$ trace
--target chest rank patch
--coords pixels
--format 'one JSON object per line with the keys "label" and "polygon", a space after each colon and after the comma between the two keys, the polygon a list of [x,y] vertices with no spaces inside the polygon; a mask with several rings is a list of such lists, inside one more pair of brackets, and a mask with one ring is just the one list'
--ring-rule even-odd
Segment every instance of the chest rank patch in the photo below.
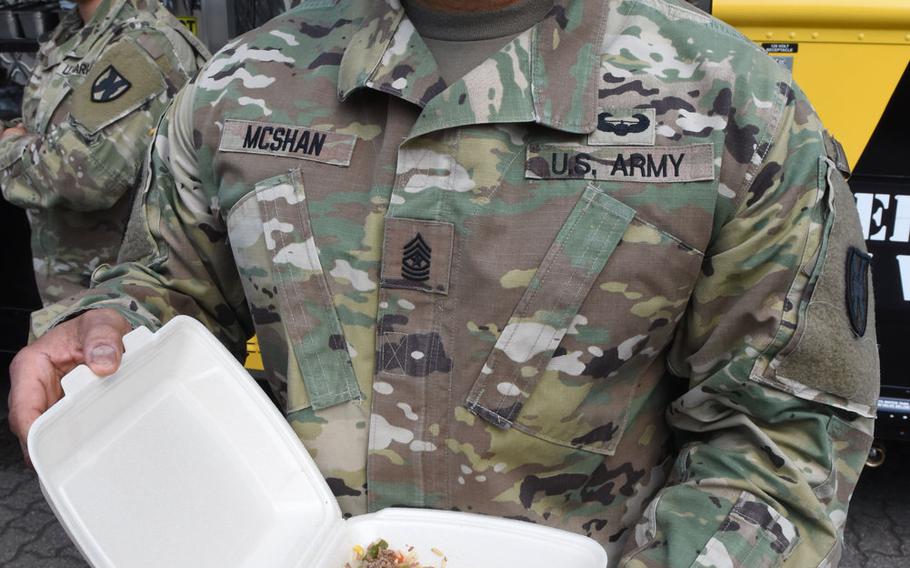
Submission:
{"label": "chest rank patch", "polygon": [[448,294],[448,289],[454,238],[454,225],[450,223],[415,219],[387,218],[385,223],[381,283],[383,288],[399,288],[420,290],[438,294]]}
{"label": "chest rank patch", "polygon": [[675,183],[713,180],[715,176],[714,167],[714,149],[711,143],[685,146],[659,147],[611,146],[553,145],[532,145],[528,147],[525,177],[531,179],[578,179],[646,183]]}
{"label": "chest rank patch", "polygon": [[219,146],[219,151],[268,155],[313,161],[340,166],[349,166],[357,138],[353,135],[321,130],[303,126],[230,119],[225,122]]}
{"label": "chest rank patch", "polygon": [[95,80],[92,85],[91,94],[91,101],[98,103],[104,103],[116,100],[128,91],[133,85],[112,65],[108,65]]}
{"label": "chest rank patch", "polygon": [[652,108],[646,109],[601,111],[598,115],[598,122],[596,131],[588,135],[588,145],[621,145],[654,146],[656,136],[656,111]]}
{"label": "chest rank patch", "polygon": [[429,280],[432,255],[432,250],[419,231],[415,237],[406,243],[404,247],[402,259],[402,269],[401,274],[403,278],[416,282],[422,282]]}

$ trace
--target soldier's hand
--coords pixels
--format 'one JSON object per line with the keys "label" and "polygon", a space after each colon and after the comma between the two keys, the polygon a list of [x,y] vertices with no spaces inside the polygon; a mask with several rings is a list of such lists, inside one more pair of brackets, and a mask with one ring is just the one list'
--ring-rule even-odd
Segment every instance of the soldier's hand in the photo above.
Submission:
{"label": "soldier's hand", "polygon": [[23,135],[27,133],[26,129],[22,125],[18,125],[13,127],[4,129],[0,134],[0,141],[14,135],[20,134]]}
{"label": "soldier's hand", "polygon": [[61,381],[63,376],[78,365],[84,363],[97,375],[106,376],[116,371],[120,364],[123,351],[122,337],[130,331],[130,325],[119,313],[110,309],[96,309],[84,313],[55,327],[16,355],[10,366],[9,422],[12,432],[18,437],[26,463],[30,465],[26,442],[29,429],[36,419],[63,396]]}

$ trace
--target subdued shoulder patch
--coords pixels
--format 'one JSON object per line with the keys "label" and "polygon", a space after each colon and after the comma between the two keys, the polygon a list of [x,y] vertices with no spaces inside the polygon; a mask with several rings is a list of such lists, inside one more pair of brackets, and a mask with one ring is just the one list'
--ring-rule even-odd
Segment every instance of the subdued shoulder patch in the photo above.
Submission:
{"label": "subdued shoulder patch", "polygon": [[218,151],[270,155],[320,162],[340,166],[346,166],[350,164],[357,137],[353,135],[293,125],[232,119],[225,120]]}
{"label": "subdued shoulder patch", "polygon": [[871,263],[871,255],[860,250],[852,245],[847,252],[846,267],[846,299],[850,323],[854,333],[859,337],[864,337],[867,328],[869,292],[868,287],[868,274]]}
{"label": "subdued shoulder patch", "polygon": [[159,95],[166,87],[162,74],[143,49],[129,41],[121,41],[106,50],[82,81],[74,90],[72,97],[73,102],[71,114],[74,120],[92,134],[130,114],[148,101]]}

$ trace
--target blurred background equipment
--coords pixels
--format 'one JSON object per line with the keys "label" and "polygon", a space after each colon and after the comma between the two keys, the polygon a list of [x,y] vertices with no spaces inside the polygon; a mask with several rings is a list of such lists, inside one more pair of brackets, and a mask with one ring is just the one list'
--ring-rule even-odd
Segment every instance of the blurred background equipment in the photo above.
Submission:
{"label": "blurred background equipment", "polygon": [[[41,305],[34,279],[29,241],[29,229],[25,211],[9,204],[0,197],[0,241],[3,247],[3,264],[4,278],[0,278],[0,397],[4,406],[8,387],[7,370],[12,358],[27,339],[30,312]],[[23,88],[31,74],[40,36],[54,28],[59,20],[58,2],[21,2],[1,1],[0,6],[0,119],[5,125],[20,115]]]}
{"label": "blurred background equipment", "polygon": [[263,24],[286,10],[288,6],[287,0],[201,0],[201,16],[199,37],[213,53],[219,49],[231,39]]}

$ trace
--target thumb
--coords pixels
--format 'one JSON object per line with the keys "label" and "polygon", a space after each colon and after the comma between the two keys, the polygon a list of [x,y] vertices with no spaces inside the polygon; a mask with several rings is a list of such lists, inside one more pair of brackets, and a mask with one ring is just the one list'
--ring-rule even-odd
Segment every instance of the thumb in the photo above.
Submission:
{"label": "thumb", "polygon": [[131,330],[127,321],[115,311],[108,309],[100,309],[88,312],[80,322],[80,335],[82,335],[82,343],[85,362],[94,373],[100,376],[106,376],[115,372],[119,367],[124,349],[122,341],[122,337]]}

